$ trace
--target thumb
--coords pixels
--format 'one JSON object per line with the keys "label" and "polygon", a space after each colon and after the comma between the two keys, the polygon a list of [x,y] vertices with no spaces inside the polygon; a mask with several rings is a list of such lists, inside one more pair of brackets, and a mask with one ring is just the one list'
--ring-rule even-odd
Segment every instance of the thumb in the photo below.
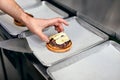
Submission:
{"label": "thumb", "polygon": [[38,36],[43,40],[41,41],[47,42],[48,44],[49,40],[48,36],[47,36],[42,32],[40,32]]}

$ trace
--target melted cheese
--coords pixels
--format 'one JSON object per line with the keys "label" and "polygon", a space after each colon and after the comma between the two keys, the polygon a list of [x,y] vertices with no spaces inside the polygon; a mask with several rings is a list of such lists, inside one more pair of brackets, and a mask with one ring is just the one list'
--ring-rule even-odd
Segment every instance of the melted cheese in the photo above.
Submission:
{"label": "melted cheese", "polygon": [[70,40],[67,35],[66,33],[62,32],[60,33],[58,33],[50,37],[51,40],[53,38],[56,42],[58,44],[62,44]]}

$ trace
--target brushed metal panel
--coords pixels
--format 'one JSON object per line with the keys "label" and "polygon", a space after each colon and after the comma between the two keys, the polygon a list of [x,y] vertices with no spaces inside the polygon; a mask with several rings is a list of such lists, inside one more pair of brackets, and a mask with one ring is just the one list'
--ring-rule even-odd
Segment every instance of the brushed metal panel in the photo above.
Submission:
{"label": "brushed metal panel", "polygon": [[115,30],[119,29],[120,25],[120,9],[119,11],[120,5],[120,0],[54,0],[52,1],[56,1],[75,10],[78,12],[78,15],[84,15],[84,17],[88,18],[86,19],[85,20],[91,23],[92,24],[93,24],[100,29],[111,35],[115,36],[115,35],[117,31]]}

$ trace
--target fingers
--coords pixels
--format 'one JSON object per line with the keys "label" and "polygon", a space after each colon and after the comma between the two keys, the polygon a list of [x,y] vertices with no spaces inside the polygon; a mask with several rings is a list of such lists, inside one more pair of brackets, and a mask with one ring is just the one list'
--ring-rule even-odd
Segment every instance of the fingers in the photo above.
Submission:
{"label": "fingers", "polygon": [[63,24],[67,26],[68,26],[67,20],[66,22],[64,19],[60,18],[52,18],[54,19],[49,19],[49,23],[48,26],[55,26],[55,30],[57,30],[59,32],[64,31]]}
{"label": "fingers", "polygon": [[59,32],[65,31],[64,30],[64,29],[62,25],[63,24],[59,24],[55,26],[55,30]]}
{"label": "fingers", "polygon": [[58,19],[58,23],[62,23],[67,26],[68,26],[67,20],[66,22],[64,19],[60,18],[55,18]]}
{"label": "fingers", "polygon": [[63,24],[67,26],[68,25],[67,21],[63,20],[65,19],[59,18],[52,18],[54,19],[49,19],[49,24],[47,25],[52,26],[53,26],[57,23],[58,24]]}
{"label": "fingers", "polygon": [[[31,29],[30,30],[36,34],[44,41],[48,43],[49,41],[48,35],[47,37],[43,32],[42,32],[44,28],[46,28],[50,26],[55,26],[55,30],[59,31],[57,32],[62,32],[64,30],[63,25],[64,23],[64,25],[68,25],[67,21],[63,20],[65,19],[59,18],[55,18],[51,19],[47,19],[43,20],[45,19],[37,20],[38,23],[37,23],[32,26],[36,26],[38,27],[31,27]],[[40,23],[41,21],[41,25]],[[33,21],[32,20],[32,22],[33,22]],[[35,23],[35,22],[34,21],[34,23]],[[40,26],[38,26],[38,25],[39,25]]]}

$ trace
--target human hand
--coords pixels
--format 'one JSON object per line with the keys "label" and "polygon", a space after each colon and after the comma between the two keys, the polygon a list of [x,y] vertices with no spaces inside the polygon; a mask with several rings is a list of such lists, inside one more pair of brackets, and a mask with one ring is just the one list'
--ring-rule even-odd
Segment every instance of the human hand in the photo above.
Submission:
{"label": "human hand", "polygon": [[68,24],[64,19],[60,18],[44,19],[34,18],[29,18],[27,21],[26,25],[30,31],[38,35],[43,41],[48,42],[49,42],[49,40],[48,36],[43,33],[43,30],[48,27],[53,26],[55,27],[55,31],[56,29],[59,33],[60,32],[64,30],[63,25],[64,23],[64,25],[68,25]]}
{"label": "human hand", "polygon": [[[46,19],[43,19],[33,18],[27,15],[24,11],[15,1],[16,0],[0,0],[0,9],[3,10],[3,11],[11,16],[16,20],[20,22],[21,22],[27,26],[30,31],[38,35],[43,41],[48,42],[49,42],[49,40],[47,36],[48,35],[43,34],[43,32],[42,32],[44,28],[46,28],[50,26],[55,26],[55,29],[59,32],[63,31],[64,30],[62,26],[62,24],[68,25],[68,23],[64,20],[61,18]],[[10,4],[9,5],[9,6],[6,5]]]}

